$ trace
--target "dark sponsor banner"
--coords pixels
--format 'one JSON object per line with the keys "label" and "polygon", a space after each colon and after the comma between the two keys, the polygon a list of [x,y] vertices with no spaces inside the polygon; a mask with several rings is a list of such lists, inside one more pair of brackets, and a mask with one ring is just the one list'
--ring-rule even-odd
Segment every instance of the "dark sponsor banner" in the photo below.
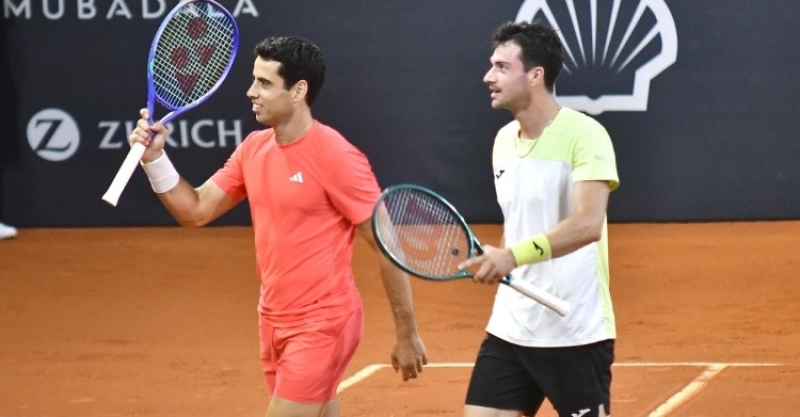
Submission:
{"label": "dark sponsor banner", "polygon": [[[549,0],[490,2],[472,0],[380,2],[306,0],[288,2],[224,0],[220,2],[234,14],[241,29],[240,52],[229,77],[212,99],[180,117],[172,126],[169,152],[180,173],[197,186],[221,166],[237,144],[255,127],[245,93],[251,78],[253,46],[263,37],[280,34],[306,36],[322,46],[328,65],[328,78],[313,111],[319,120],[337,128],[369,156],[382,187],[402,182],[420,183],[443,194],[472,222],[501,222],[494,194],[490,154],[495,131],[511,119],[507,112],[490,109],[488,90],[481,81],[489,63],[491,33],[502,21],[540,19],[557,26],[569,51],[557,89],[559,102],[592,115],[606,126],[614,142],[622,186],[612,194],[609,217],[613,221],[672,221],[798,218],[800,199],[795,191],[800,169],[793,159],[800,151],[794,136],[800,121],[793,113],[800,88],[793,72],[800,62],[800,49],[791,17],[800,15],[800,3],[784,0],[765,5],[746,1],[695,3],[657,0],[625,0],[609,2]],[[178,2],[174,0],[0,0],[8,50],[1,62],[3,132],[16,132],[0,139],[2,169],[2,220],[20,226],[174,225],[140,170],[136,172],[115,209],[100,200],[127,151],[126,139],[140,108],[146,104],[145,62],[152,37],[165,14]],[[245,203],[219,220],[218,224],[249,224],[249,214]]]}

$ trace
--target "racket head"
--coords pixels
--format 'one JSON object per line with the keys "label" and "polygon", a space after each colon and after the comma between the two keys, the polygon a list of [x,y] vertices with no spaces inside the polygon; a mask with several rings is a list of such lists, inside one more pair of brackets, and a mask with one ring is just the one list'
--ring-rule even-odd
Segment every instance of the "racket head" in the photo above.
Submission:
{"label": "racket head", "polygon": [[156,101],[171,111],[160,122],[165,123],[179,114],[198,105],[209,98],[220,86],[232,67],[238,49],[239,39],[239,31],[235,20],[230,12],[213,0],[184,0],[171,10],[163,20],[152,42],[147,63],[148,95],[148,110],[152,120],[154,106]]}
{"label": "racket head", "polygon": [[378,245],[385,256],[400,268],[413,275],[426,279],[441,281],[472,277],[470,273],[457,267],[460,263],[476,255],[480,250],[479,245],[468,225],[460,214],[444,197],[424,187],[412,184],[399,184],[387,188],[381,195],[374,208],[372,220],[373,234]]}

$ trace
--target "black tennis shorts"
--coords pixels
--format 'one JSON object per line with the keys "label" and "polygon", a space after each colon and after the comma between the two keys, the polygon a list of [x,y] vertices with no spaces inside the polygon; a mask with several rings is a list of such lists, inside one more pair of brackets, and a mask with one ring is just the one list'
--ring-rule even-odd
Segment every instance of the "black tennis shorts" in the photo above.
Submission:
{"label": "black tennis shorts", "polygon": [[562,417],[598,417],[601,403],[605,408],[606,415],[610,415],[610,398],[611,368],[614,358],[614,339],[581,346],[552,348],[535,348],[519,346],[488,334],[480,348],[467,391],[466,404],[497,409],[522,410],[526,416],[534,416],[546,397]]}

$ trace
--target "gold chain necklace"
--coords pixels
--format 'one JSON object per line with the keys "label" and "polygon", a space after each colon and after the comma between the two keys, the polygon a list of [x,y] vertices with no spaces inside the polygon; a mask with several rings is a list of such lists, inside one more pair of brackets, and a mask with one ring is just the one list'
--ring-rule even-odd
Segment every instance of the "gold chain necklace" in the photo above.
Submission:
{"label": "gold chain necklace", "polygon": [[547,123],[538,137],[529,140],[520,138],[520,133],[519,131],[514,141],[514,147],[515,153],[518,158],[524,158],[528,156],[532,151],[535,147],[544,131],[550,126],[559,113],[562,107],[560,105],[552,118]]}

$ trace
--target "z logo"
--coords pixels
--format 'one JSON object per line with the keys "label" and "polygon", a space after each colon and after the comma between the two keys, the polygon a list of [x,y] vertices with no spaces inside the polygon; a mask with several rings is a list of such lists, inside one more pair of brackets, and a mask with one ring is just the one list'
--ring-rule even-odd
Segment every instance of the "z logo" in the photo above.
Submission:
{"label": "z logo", "polygon": [[78,149],[80,142],[80,134],[76,121],[68,114],[61,109],[43,109],[34,115],[30,120],[27,127],[27,137],[30,147],[39,157],[51,161],[63,161],[70,158]]}

